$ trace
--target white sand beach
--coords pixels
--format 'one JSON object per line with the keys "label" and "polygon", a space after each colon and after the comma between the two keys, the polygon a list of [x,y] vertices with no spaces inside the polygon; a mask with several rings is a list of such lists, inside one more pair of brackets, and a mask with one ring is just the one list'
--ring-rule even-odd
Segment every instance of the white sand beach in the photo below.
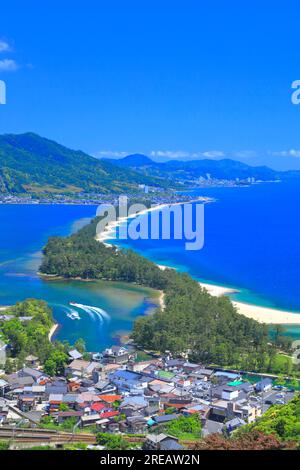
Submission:
{"label": "white sand beach", "polygon": [[159,204],[151,207],[141,211],[135,214],[124,217],[121,217],[114,221],[109,222],[101,233],[96,233],[96,240],[100,241],[106,246],[111,246],[113,245],[105,242],[110,239],[114,239],[115,232],[116,228],[120,226],[124,222],[129,219],[133,219],[136,217],[141,216],[154,211],[161,210],[166,207],[173,206],[182,205],[186,203],[201,202],[205,204],[209,203],[213,201],[211,198],[205,197],[201,197],[188,201],[180,201],[175,203],[167,204],[169,203]]}
{"label": "white sand beach", "polygon": [[279,324],[300,325],[300,313],[294,313],[287,311],[274,309],[245,303],[232,301],[233,305],[237,308],[238,312],[249,318],[254,319],[261,323],[272,324]]}
{"label": "white sand beach", "polygon": [[[236,308],[239,313],[249,318],[251,318],[261,323],[272,324],[279,324],[300,325],[300,313],[294,313],[287,311],[240,302],[232,301],[232,303]],[[218,297],[225,295],[233,294],[238,292],[238,290],[221,286],[199,282],[199,285],[207,290],[210,295]],[[159,268],[163,270],[167,269],[176,269],[174,268],[169,268],[164,265],[158,265]]]}
{"label": "white sand beach", "polygon": [[108,240],[114,238],[116,228],[118,227],[127,220],[132,219],[138,216],[141,216],[145,214],[156,210],[160,210],[163,208],[169,206],[166,204],[161,204],[142,211],[141,211],[137,214],[130,215],[126,217],[121,217],[114,221],[109,222],[102,232],[96,235],[96,239],[101,242],[106,246],[110,246],[113,244],[109,244],[105,242]]}
{"label": "white sand beach", "polygon": [[0,306],[0,311],[4,311],[10,308],[9,306]]}
{"label": "white sand beach", "polygon": [[52,338],[59,326],[59,324],[54,324],[51,328],[48,335],[48,338],[51,343],[52,339]]}
{"label": "white sand beach", "polygon": [[[250,304],[234,301],[232,301],[238,312],[246,317],[254,319],[260,323],[273,324],[300,325],[300,313],[294,313],[287,311]],[[162,204],[150,208],[140,212],[138,214],[127,217],[120,218],[116,221],[112,221],[107,225],[102,233],[96,235],[96,239],[108,246],[112,245],[104,242],[114,237],[115,229],[121,224],[127,220],[127,219],[142,215],[155,210],[159,210],[169,205],[167,204]],[[232,294],[239,292],[236,289],[207,283],[199,282],[199,285],[207,290],[210,295],[218,297]],[[164,298],[164,294],[161,293],[159,301],[162,311],[165,307]],[[177,269],[160,264],[156,265],[162,270],[169,269]],[[182,204],[182,201],[173,205]]]}

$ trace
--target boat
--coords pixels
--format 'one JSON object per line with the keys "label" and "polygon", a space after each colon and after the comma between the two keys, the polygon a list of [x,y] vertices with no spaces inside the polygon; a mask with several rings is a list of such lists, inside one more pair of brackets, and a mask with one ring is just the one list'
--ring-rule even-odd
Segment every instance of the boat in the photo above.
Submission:
{"label": "boat", "polygon": [[80,317],[78,313],[76,312],[70,312],[72,313],[68,313],[67,315],[70,319],[75,320],[80,320]]}
{"label": "boat", "polygon": [[71,301],[70,300],[69,305],[74,306],[78,305],[77,304],[76,302]]}

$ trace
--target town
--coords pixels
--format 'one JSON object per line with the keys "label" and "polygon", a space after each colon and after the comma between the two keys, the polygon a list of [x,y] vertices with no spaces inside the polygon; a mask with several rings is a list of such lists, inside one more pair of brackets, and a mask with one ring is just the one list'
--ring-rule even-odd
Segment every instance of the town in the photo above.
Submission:
{"label": "town", "polygon": [[14,449],[44,445],[58,447],[66,443],[84,443],[88,448],[110,449],[110,439],[116,439],[122,449],[122,442],[136,449],[151,450],[172,450],[189,449],[201,438],[215,433],[230,437],[238,428],[255,422],[273,405],[284,405],[293,399],[299,384],[285,382],[282,378],[229,371],[193,363],[182,357],[176,358],[167,353],[163,355],[149,354],[135,348],[130,342],[125,345],[116,345],[106,349],[100,354],[90,354],[74,349],[69,350],[69,360],[62,375],[50,376],[44,372],[36,356],[30,355],[26,357],[24,367],[13,373],[0,375],[0,441],[6,441]]}

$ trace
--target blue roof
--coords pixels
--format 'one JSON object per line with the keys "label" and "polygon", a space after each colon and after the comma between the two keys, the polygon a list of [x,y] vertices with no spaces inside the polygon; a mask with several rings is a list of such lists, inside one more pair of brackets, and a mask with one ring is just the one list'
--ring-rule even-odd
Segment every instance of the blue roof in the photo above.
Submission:
{"label": "blue roof", "polygon": [[178,419],[180,415],[176,414],[167,414],[169,415],[155,416],[154,419],[157,424],[160,424],[166,422],[171,421],[175,419]]}
{"label": "blue roof", "polygon": [[219,376],[223,376],[228,377],[234,379],[240,376],[238,375],[240,374],[233,373],[222,371],[217,371],[214,375],[218,377]]}
{"label": "blue roof", "polygon": [[118,370],[113,373],[112,373],[110,377],[114,379],[121,379],[131,381],[137,381],[141,379],[142,375],[131,371],[125,370]]}
{"label": "blue roof", "polygon": [[147,400],[142,396],[132,396],[128,397],[125,397],[120,406],[133,405],[143,406],[147,406],[148,404]]}
{"label": "blue roof", "polygon": [[177,442],[173,439],[169,438],[171,439],[167,439],[162,442],[160,447],[162,451],[163,450],[182,450],[185,448],[182,446]]}

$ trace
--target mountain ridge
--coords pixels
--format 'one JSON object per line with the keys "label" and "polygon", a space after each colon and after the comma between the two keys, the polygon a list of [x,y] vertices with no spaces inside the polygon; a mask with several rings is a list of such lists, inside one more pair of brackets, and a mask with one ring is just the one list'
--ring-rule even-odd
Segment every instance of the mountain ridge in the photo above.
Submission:
{"label": "mountain ridge", "polygon": [[142,154],[133,154],[118,160],[108,159],[103,159],[112,163],[117,166],[124,168],[129,168],[148,176],[158,177],[163,178],[167,176],[171,179],[179,181],[182,180],[192,181],[200,178],[207,178],[209,176],[214,179],[241,179],[254,178],[258,180],[268,180],[279,179],[287,172],[279,172],[266,166],[261,166],[253,167],[239,161],[227,158],[219,160],[205,159],[193,160],[189,161],[183,160],[170,160],[166,162],[157,162]]}
{"label": "mountain ridge", "polygon": [[42,193],[55,192],[69,193],[84,192],[94,192],[103,193],[135,190],[138,184],[159,185],[164,186],[164,182],[159,182],[155,179],[135,172],[129,168],[122,168],[107,161],[100,161],[80,150],[72,150],[52,140],[40,136],[31,132],[21,134],[8,134],[0,135],[0,193]]}

